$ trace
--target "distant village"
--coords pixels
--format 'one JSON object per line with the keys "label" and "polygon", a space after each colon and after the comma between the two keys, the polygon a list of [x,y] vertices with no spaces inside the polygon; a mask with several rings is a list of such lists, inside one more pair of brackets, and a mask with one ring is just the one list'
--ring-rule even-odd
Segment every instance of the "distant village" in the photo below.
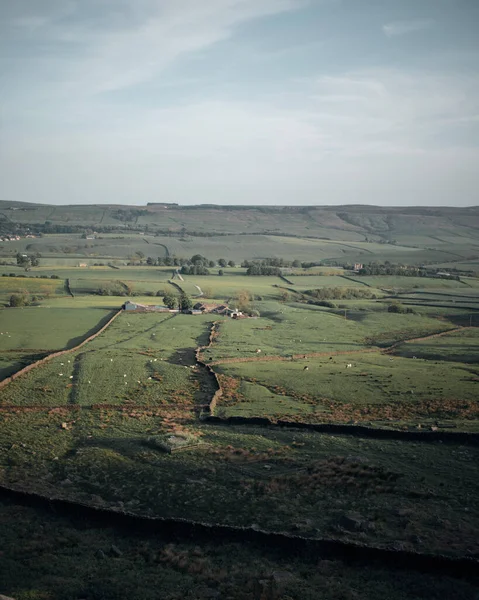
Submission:
{"label": "distant village", "polygon": [[[18,241],[21,240],[21,236],[16,234],[2,234],[0,237],[0,242]],[[28,234],[23,237],[28,238],[35,238],[38,237],[32,234]]]}

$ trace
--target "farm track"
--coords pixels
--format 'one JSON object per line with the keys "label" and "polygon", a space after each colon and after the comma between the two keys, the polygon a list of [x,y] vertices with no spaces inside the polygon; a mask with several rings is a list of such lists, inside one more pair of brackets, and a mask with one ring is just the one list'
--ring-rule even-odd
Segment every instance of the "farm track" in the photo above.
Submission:
{"label": "farm track", "polygon": [[21,504],[49,510],[68,517],[81,518],[91,522],[94,526],[122,528],[154,536],[163,535],[178,538],[208,541],[215,539],[227,542],[254,543],[264,548],[270,548],[287,555],[300,554],[314,561],[324,558],[335,558],[358,564],[368,563],[368,567],[388,567],[394,569],[446,574],[450,576],[471,578],[476,581],[479,570],[479,561],[474,557],[452,557],[439,554],[429,554],[381,547],[321,537],[311,538],[280,532],[263,530],[257,527],[244,527],[200,522],[187,519],[143,516],[129,512],[99,507],[78,502],[55,496],[46,496],[27,490],[0,485],[0,496]]}

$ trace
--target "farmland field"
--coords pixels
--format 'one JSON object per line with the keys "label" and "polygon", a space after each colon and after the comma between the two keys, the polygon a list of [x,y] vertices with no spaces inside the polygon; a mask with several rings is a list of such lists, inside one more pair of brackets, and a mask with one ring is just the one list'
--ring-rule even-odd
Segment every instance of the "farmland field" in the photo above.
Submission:
{"label": "farmland field", "polygon": [[[56,350],[70,351],[45,361],[0,387],[0,487],[37,494],[131,516],[180,520],[222,528],[214,547],[199,527],[182,539],[175,521],[160,533],[120,530],[117,524],[94,527],[89,520],[45,512],[40,506],[23,506],[0,490],[0,531],[3,541],[0,591],[20,600],[158,598],[158,585],[165,598],[244,598],[341,599],[473,598],[478,580],[450,578],[440,570],[438,555],[477,562],[479,533],[478,441],[479,425],[479,279],[461,274],[460,281],[437,278],[351,275],[351,263],[385,261],[417,265],[427,260],[448,266],[475,264],[472,230],[442,215],[382,214],[357,208],[338,213],[329,209],[290,213],[207,209],[151,209],[127,221],[135,230],[100,231],[90,241],[77,232],[0,243],[0,352],[0,375],[4,379]],[[94,339],[76,348],[110,319],[127,300],[142,305],[162,304],[165,291],[180,299],[181,290],[192,303],[225,304],[241,310],[247,318],[232,319],[224,315],[123,311]],[[122,224],[114,207],[40,207],[19,212],[19,222],[89,223],[91,228]],[[336,557],[289,550],[310,540],[332,540],[347,544],[344,556],[358,545],[378,550],[378,564],[363,558],[363,565]],[[240,261],[271,256],[319,264],[285,269],[283,276],[248,276],[244,267],[219,267],[218,258]],[[393,573],[383,551],[432,555],[433,575],[406,569]],[[170,282],[178,266],[164,266],[164,258],[192,257],[196,252],[212,260],[208,275],[185,275]],[[282,594],[268,596],[260,582],[291,570]],[[40,265],[26,272],[16,264],[16,251],[40,252]],[[8,307],[11,294],[24,295],[25,306]],[[258,542],[250,539],[259,532],[266,537]],[[162,260],[147,267],[147,257]]]}

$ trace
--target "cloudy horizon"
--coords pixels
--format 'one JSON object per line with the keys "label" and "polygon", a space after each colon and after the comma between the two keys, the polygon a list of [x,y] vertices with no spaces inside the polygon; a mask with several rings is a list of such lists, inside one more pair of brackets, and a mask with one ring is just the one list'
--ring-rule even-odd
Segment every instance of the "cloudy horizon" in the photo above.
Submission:
{"label": "cloudy horizon", "polygon": [[177,202],[181,204],[250,204],[325,205],[346,204],[471,206],[479,204],[479,46],[477,39],[479,4],[473,0],[320,0],[123,0],[0,0],[1,119],[0,124],[0,199],[58,204]]}

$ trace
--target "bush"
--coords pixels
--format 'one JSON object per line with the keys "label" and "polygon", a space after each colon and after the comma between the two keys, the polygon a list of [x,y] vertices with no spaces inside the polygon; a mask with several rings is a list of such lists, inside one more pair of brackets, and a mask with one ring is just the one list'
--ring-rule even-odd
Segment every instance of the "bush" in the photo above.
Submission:
{"label": "bush", "polygon": [[321,300],[323,301],[311,301],[308,303],[318,306],[330,308],[337,308],[337,305],[333,302],[325,300]]}
{"label": "bush", "polygon": [[26,297],[25,295],[16,294],[12,294],[10,297],[9,302],[9,306],[12,307],[21,307],[26,305],[27,304]]}
{"label": "bush", "polygon": [[[391,302],[393,303],[389,304],[387,310],[391,313],[398,313],[403,314],[407,312],[407,311],[406,307],[402,304],[398,302]],[[410,308],[411,312],[413,311]]]}

